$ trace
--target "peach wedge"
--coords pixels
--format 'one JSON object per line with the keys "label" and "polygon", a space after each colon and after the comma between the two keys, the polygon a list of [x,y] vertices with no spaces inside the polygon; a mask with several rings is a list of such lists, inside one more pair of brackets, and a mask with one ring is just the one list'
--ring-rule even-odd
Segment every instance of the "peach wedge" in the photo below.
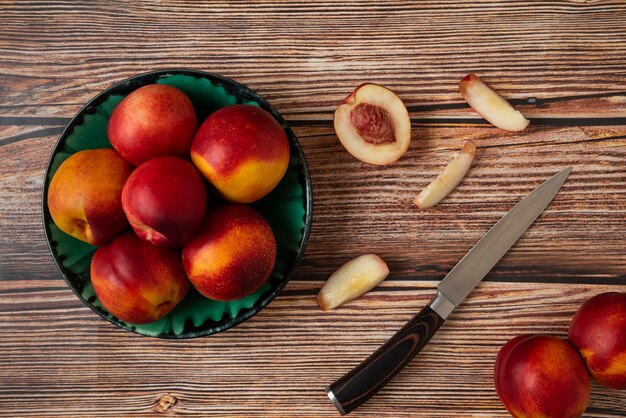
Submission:
{"label": "peach wedge", "polygon": [[366,163],[374,165],[387,165],[399,159],[408,149],[411,138],[411,124],[408,112],[404,104],[396,94],[381,85],[366,83],[357,87],[337,108],[334,115],[334,129],[340,141],[347,151],[356,158]]}
{"label": "peach wedge", "polygon": [[429,184],[414,200],[414,204],[420,209],[424,209],[432,207],[438,203],[457,187],[458,184],[462,181],[470,167],[474,159],[476,147],[473,141],[467,140],[460,152],[453,158],[436,179]]}
{"label": "peach wedge", "polygon": [[498,128],[509,131],[520,131],[525,129],[528,125],[529,121],[505,99],[487,85],[476,75],[472,73],[469,74],[460,81],[460,89],[461,93],[469,105],[486,120]]}
{"label": "peach wedge", "polygon": [[381,258],[374,254],[366,254],[353,259],[340,266],[336,271],[332,273],[320,291],[317,298],[317,302],[321,309],[325,311],[335,308],[359,297],[371,290],[388,276],[389,270],[386,264]]}

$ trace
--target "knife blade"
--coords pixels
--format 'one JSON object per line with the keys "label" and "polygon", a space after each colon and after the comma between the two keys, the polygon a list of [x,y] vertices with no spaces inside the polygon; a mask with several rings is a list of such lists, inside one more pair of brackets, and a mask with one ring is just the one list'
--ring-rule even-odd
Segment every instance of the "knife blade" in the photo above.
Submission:
{"label": "knife blade", "polygon": [[355,368],[326,388],[327,395],[341,414],[346,415],[366,401],[376,393],[419,353],[451,313],[473,290],[546,208],[561,188],[573,168],[569,167],[556,174],[544,182],[518,203],[493,226],[455,266],[437,286],[437,295],[431,302],[373,354]]}

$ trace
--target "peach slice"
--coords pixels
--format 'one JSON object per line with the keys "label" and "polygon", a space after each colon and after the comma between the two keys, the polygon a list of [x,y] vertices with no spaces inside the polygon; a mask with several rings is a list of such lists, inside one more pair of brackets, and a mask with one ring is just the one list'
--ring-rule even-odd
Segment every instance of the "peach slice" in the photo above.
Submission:
{"label": "peach slice", "polygon": [[462,181],[470,167],[474,159],[476,146],[472,140],[467,140],[460,152],[452,159],[436,179],[431,182],[414,200],[414,204],[420,209],[424,209],[429,208],[435,205],[447,196]]}
{"label": "peach slice", "polygon": [[505,99],[483,82],[477,75],[470,73],[460,81],[459,85],[461,93],[469,105],[478,113],[489,122],[500,129],[511,131],[520,131],[525,129],[528,125],[529,121]]}
{"label": "peach slice", "polygon": [[345,303],[353,300],[361,296],[371,290],[388,276],[389,270],[385,262],[378,256],[374,254],[366,254],[353,259],[340,266],[336,271],[332,273],[320,291],[317,298],[317,302],[321,309],[325,311],[335,308]]}
{"label": "peach slice", "polygon": [[411,137],[411,123],[407,109],[399,97],[388,89],[380,85],[369,83],[365,83],[357,87],[337,108],[334,115],[334,129],[341,143],[351,155],[366,163],[374,165],[386,165],[398,160],[408,149]]}

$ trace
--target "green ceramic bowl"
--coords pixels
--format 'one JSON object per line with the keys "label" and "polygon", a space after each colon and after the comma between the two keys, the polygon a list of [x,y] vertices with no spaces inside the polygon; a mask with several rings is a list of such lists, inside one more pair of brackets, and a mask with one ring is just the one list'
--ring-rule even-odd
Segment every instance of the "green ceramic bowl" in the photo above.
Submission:
{"label": "green ceramic bowl", "polygon": [[[257,313],[272,301],[289,280],[302,257],[310,229],[312,213],[312,191],[310,177],[305,157],[295,135],[281,116],[267,101],[248,88],[227,78],[209,73],[192,70],[168,70],[150,72],[132,77],[110,87],[88,102],[69,123],[62,133],[54,148],[46,171],[43,194],[43,222],[49,247],[56,264],[65,280],[80,300],[103,318],[122,328],[151,337],[172,338],[187,338],[210,335],[230,328],[244,321]],[[192,287],[188,295],[169,315],[153,323],[141,325],[127,323],[110,314],[101,304],[92,287],[89,274],[91,257],[96,248],[65,234],[53,223],[47,205],[47,194],[50,181],[61,163],[72,154],[81,150],[111,147],[106,131],[108,121],[113,110],[124,97],[141,86],[154,83],[169,84],[182,90],[189,96],[197,113],[199,124],[212,112],[224,106],[244,103],[258,106],[270,112],[283,127],[289,139],[291,155],[289,167],[280,184],[268,195],[252,205],[269,221],[277,241],[277,257],[274,269],[269,279],[256,293],[239,300],[228,302],[213,301],[202,296]]]}

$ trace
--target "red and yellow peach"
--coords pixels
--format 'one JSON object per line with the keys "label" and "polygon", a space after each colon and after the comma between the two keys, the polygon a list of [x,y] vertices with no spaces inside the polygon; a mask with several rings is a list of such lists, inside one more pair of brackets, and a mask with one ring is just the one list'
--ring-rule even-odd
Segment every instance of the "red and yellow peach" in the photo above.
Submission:
{"label": "red and yellow peach", "polygon": [[196,233],[184,244],[182,253],[183,265],[191,282],[200,293],[211,299],[225,301],[240,299],[255,292],[269,277],[274,266],[277,251],[275,238],[267,221],[251,207],[238,204],[230,204],[209,209],[205,221]]}
{"label": "red and yellow peach", "polygon": [[134,91],[124,98],[114,110],[108,123],[108,136],[113,147],[128,161],[136,166],[153,158],[161,156],[178,156],[184,158],[188,157],[190,146],[197,128],[197,121],[195,111],[190,100],[183,92],[176,88],[165,84],[150,84],[142,87]]}
{"label": "red and yellow peach", "polygon": [[555,337],[539,335],[523,335],[512,339],[503,346],[497,356],[494,375],[497,394],[509,412],[516,418],[550,417],[569,418],[580,417],[587,407],[590,396],[590,383],[588,373],[583,360],[575,349],[565,341]]}
{"label": "red and yellow peach", "polygon": [[179,250],[157,247],[142,240],[133,233],[129,232],[118,237],[110,244],[98,248],[94,254],[91,264],[91,281],[99,300],[107,310],[121,320],[135,324],[141,324],[156,321],[169,313],[185,296],[189,288],[189,284],[182,266]]}
{"label": "red and yellow peach", "polygon": [[626,389],[626,293],[612,292],[606,292],[593,297],[583,304],[575,314],[569,329],[569,341],[579,350],[587,365],[593,378],[599,383],[605,386],[616,389]]}
{"label": "red and yellow peach", "polygon": [[121,197],[123,187],[132,170],[132,166],[127,162],[113,149],[80,150],[62,163],[52,178],[48,191],[48,208],[55,224],[64,232],[78,239],[93,245],[105,244],[112,240],[128,226],[122,207]]}
{"label": "red and yellow peach", "polygon": [[265,196],[280,182],[288,167],[290,153],[288,140],[284,128],[266,111],[253,105],[235,105],[222,108],[211,114],[200,127],[193,141],[191,152],[192,161],[223,198],[229,201],[241,203],[253,202]]}

